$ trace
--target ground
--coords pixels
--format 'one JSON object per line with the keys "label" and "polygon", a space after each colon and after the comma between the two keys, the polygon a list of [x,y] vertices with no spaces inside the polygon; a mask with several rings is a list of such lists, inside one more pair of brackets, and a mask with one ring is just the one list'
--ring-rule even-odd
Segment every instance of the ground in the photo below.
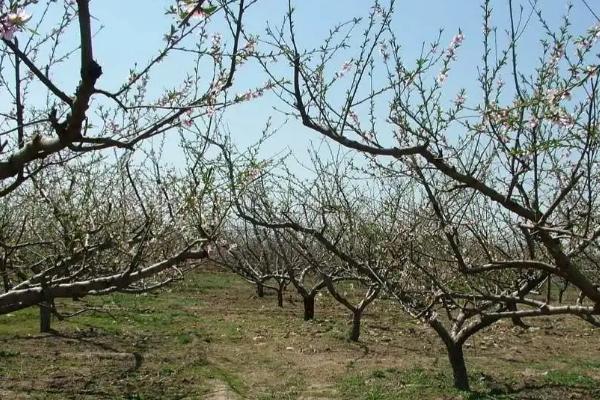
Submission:
{"label": "ground", "polygon": [[[534,328],[524,330],[503,322],[483,332],[467,343],[466,354],[473,390],[467,394],[453,390],[446,356],[439,340],[428,328],[403,315],[393,302],[381,300],[366,310],[360,344],[345,340],[349,324],[346,310],[326,295],[318,297],[315,321],[303,322],[300,299],[291,292],[287,294],[284,308],[277,307],[275,296],[256,297],[252,287],[232,274],[205,270],[157,294],[135,295],[120,294],[85,299],[86,305],[98,309],[67,320],[53,322],[54,334],[38,334],[37,310],[33,308],[0,317],[0,399],[251,399],[272,400],[345,399],[354,400],[431,399],[600,399],[600,332],[574,318],[540,319],[529,321]],[[60,310],[75,310],[82,302],[59,302]]]}

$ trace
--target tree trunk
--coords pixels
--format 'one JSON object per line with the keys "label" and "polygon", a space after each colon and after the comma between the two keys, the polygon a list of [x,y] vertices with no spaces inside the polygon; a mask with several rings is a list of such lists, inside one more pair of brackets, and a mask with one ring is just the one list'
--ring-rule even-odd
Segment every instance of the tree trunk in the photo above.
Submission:
{"label": "tree trunk", "polygon": [[264,296],[264,286],[262,282],[257,282],[256,285],[256,291],[257,295],[259,298],[263,298]]}
{"label": "tree trunk", "polygon": [[569,285],[565,282],[559,289],[559,293],[558,300],[561,305],[563,301],[563,297],[567,290]]}
{"label": "tree trunk", "polygon": [[7,265],[6,260],[3,256],[0,262],[0,274],[2,277],[3,284],[4,290],[5,293],[11,290],[12,289],[10,281],[7,270]]}
{"label": "tree trunk", "polygon": [[315,296],[313,295],[311,296],[307,296],[303,297],[304,311],[304,320],[306,321],[314,319],[315,309]]}
{"label": "tree trunk", "polygon": [[352,325],[349,336],[349,339],[354,342],[358,342],[360,336],[360,332],[361,322],[362,312],[358,310],[356,310],[352,312]]}
{"label": "tree trunk", "polygon": [[453,371],[454,384],[454,388],[465,391],[470,391],[469,381],[466,366],[464,358],[462,344],[450,344],[446,344],[447,347],[449,360]]}
{"label": "tree trunk", "polygon": [[51,306],[50,302],[43,302],[39,304],[40,318],[40,333],[47,333],[51,331],[51,321],[52,315],[51,310]]}
{"label": "tree trunk", "polygon": [[280,287],[279,288],[277,291],[277,303],[279,307],[283,307],[283,289],[284,288]]}
{"label": "tree trunk", "polygon": [[[525,329],[529,327],[520,317],[512,317],[511,320],[513,324],[514,325]],[[516,302],[512,301],[507,303],[507,307],[509,311],[517,311],[517,306]]]}
{"label": "tree trunk", "polygon": [[6,292],[10,291],[12,287],[6,270],[5,267],[3,267],[1,272],[4,290],[4,292]]}

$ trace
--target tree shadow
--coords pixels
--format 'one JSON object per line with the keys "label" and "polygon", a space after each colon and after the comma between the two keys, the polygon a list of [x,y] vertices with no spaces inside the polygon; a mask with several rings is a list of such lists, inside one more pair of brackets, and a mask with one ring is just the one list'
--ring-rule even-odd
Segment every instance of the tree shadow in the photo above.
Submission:
{"label": "tree shadow", "polygon": [[555,397],[560,394],[564,394],[565,398],[574,391],[586,395],[600,395],[600,390],[584,385],[568,385],[550,382],[528,382],[512,385],[499,381],[488,375],[482,374],[486,381],[485,384],[488,390],[484,391],[473,391],[468,394],[466,399],[471,400],[489,400],[497,398],[506,398],[506,396],[519,396],[518,399],[522,395],[529,399],[531,395],[536,395],[536,392],[545,392],[552,391],[553,398],[563,398],[563,396]]}

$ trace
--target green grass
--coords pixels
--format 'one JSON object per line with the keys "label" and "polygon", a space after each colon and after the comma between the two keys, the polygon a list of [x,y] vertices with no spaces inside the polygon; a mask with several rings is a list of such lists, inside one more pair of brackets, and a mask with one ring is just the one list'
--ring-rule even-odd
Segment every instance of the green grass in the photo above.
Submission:
{"label": "green grass", "polygon": [[343,399],[368,400],[398,400],[446,398],[470,400],[499,400],[520,399],[522,394],[530,390],[545,389],[558,392],[568,392],[568,389],[587,389],[597,394],[600,387],[600,382],[588,376],[568,371],[548,371],[544,376],[544,381],[514,389],[504,386],[499,386],[486,381],[486,375],[477,372],[471,373],[470,379],[472,392],[467,393],[458,391],[450,385],[451,377],[443,372],[438,372],[417,368],[402,370],[390,368],[386,369],[376,369],[368,373],[355,374],[344,378],[340,383],[340,392]]}
{"label": "green grass", "polygon": [[600,387],[600,383],[594,379],[588,376],[574,372],[568,371],[563,371],[553,370],[548,372],[545,376],[545,380],[549,383],[562,386],[569,387],[576,387],[591,388],[591,389]]}
{"label": "green grass", "polygon": [[347,377],[340,382],[340,391],[343,398],[362,400],[396,400],[423,398],[432,398],[438,395],[459,395],[449,384],[448,376],[418,368],[403,370],[392,368],[374,370],[369,373],[363,373]]}

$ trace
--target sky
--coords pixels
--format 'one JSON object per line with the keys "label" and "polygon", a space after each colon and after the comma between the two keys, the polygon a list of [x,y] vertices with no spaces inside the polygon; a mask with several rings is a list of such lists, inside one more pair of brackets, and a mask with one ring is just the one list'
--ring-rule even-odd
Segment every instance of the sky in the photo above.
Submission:
{"label": "sky", "polygon": [[[103,68],[103,74],[96,87],[113,91],[127,78],[131,66],[136,62],[142,65],[154,55],[162,42],[163,35],[173,21],[172,17],[165,15],[165,10],[175,0],[91,0],[91,10],[94,18],[95,39],[95,57]],[[406,60],[416,60],[423,42],[428,43],[437,37],[439,29],[443,29],[441,44],[445,47],[460,28],[466,39],[458,54],[458,60],[444,88],[449,102],[463,86],[469,95],[475,90],[476,67],[481,57],[482,21],[481,0],[398,0],[393,22],[394,32],[402,44],[402,54]],[[341,22],[357,17],[366,17],[373,2],[364,0],[294,0],[298,44],[302,48],[309,49],[321,44],[332,27]],[[242,148],[256,141],[269,116],[274,115],[275,124],[285,122],[285,117],[273,107],[290,111],[274,97],[268,95],[255,101],[234,106],[225,114],[224,119],[232,134],[232,140]],[[289,122],[264,148],[265,157],[288,149],[299,159],[307,160],[306,150],[311,141],[318,143],[321,137],[294,122]],[[264,38],[267,24],[279,25],[287,10],[287,0],[260,0],[249,10],[245,24],[247,30]],[[151,89],[158,93],[176,84],[187,72],[185,63],[175,56],[160,65],[152,76]],[[525,69],[534,67],[539,50],[540,24],[533,22],[519,44],[522,56],[520,65]],[[241,92],[262,85],[267,79],[261,68],[251,64],[241,67],[236,76],[234,90]],[[575,32],[582,32],[598,22],[581,0],[573,0],[572,25]],[[73,91],[78,81],[78,68],[75,57],[74,63],[66,62],[55,71],[54,76],[60,87]],[[557,27],[569,3],[561,0],[539,0],[540,7],[552,27]],[[499,27],[500,37],[509,25],[508,0],[492,0],[493,24]],[[167,142],[165,160],[178,164],[177,138],[174,134]],[[357,54],[360,36],[358,31],[349,41],[349,47],[343,57],[350,59]],[[209,28],[216,32],[224,30],[221,16],[217,14]],[[600,1],[588,0],[596,13],[600,15]],[[345,58],[334,60],[331,73],[339,69]],[[522,3],[527,6],[529,0],[515,0],[515,10]],[[67,41],[62,45],[66,48],[75,44]],[[75,40],[77,32],[73,31],[69,36]],[[281,70],[291,77],[290,71]],[[343,93],[344,81],[339,90]]]}

